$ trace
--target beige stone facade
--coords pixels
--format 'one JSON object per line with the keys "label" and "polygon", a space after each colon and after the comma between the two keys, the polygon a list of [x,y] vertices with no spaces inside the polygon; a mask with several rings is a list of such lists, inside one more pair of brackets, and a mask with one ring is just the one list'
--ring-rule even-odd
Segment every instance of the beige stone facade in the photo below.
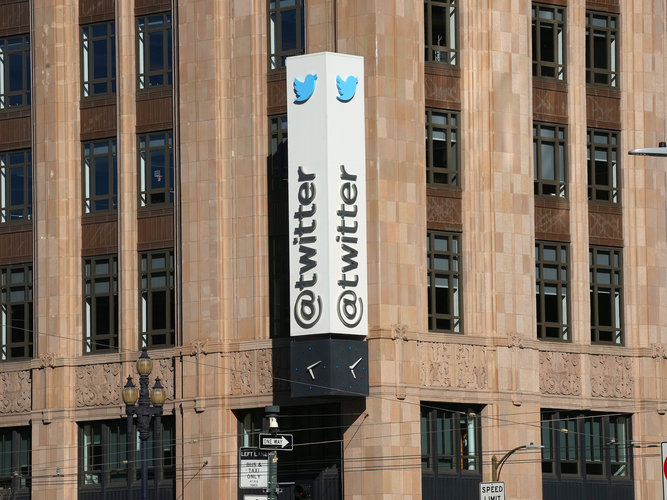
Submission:
{"label": "beige stone facade", "polygon": [[[286,113],[285,72],[268,68],[268,0],[0,0],[0,39],[30,33],[31,106],[0,110],[0,152],[32,150],[32,217],[29,222],[0,224],[0,267],[31,262],[33,271],[33,358],[0,361],[0,429],[30,428],[32,499],[75,499],[82,489],[81,423],[125,419],[121,389],[139,354],[143,317],[139,253],[174,248],[175,345],[149,350],[155,364],[150,381],[159,376],[167,390],[165,413],[174,417],[175,498],[244,498],[237,488],[237,458],[243,414],[277,403],[288,416],[291,408],[335,403],[340,413],[340,497],[351,500],[435,498],[423,494],[421,406],[440,403],[480,409],[479,480],[491,481],[491,458],[527,442],[540,443],[543,410],[630,416],[632,443],[627,442],[635,500],[656,499],[662,494],[659,444],[667,435],[667,247],[667,166],[665,159],[627,156],[631,148],[654,146],[666,137],[667,8],[663,0],[544,0],[566,11],[565,80],[555,83],[532,76],[531,2],[527,0],[457,1],[458,63],[452,68],[424,60],[424,0],[305,0],[305,52],[334,51],[365,56],[370,396],[294,402],[289,398],[289,338],[271,338],[270,207],[267,180],[271,117]],[[452,231],[461,235],[462,334],[429,332],[426,230]],[[118,255],[118,346],[108,352],[84,355],[84,259],[105,253]],[[542,240],[568,243],[569,342],[552,342],[536,338],[535,243]],[[622,248],[622,345],[591,343],[590,245]],[[461,182],[457,190],[426,186],[424,134],[426,108],[459,112]],[[138,90],[137,17],[171,11],[173,31],[173,86],[148,93]],[[165,208],[141,210],[137,135],[172,129],[175,164],[174,203]],[[109,137],[117,138],[118,208],[110,215],[83,214],[82,142]],[[109,98],[82,98],[81,25],[115,20],[116,92]],[[533,122],[567,125],[567,199],[545,200],[534,195]],[[602,90],[586,83],[586,12],[611,12],[619,18],[618,86]],[[587,129],[618,130],[621,204],[601,206],[588,199]],[[544,498],[540,451],[526,450],[514,455],[501,470],[508,498],[530,500]]]}

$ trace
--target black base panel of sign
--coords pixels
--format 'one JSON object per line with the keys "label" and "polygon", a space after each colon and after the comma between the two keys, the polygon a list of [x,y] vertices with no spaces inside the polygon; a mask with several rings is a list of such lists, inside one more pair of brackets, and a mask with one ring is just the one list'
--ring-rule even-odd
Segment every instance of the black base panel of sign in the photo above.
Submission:
{"label": "black base panel of sign", "polygon": [[318,338],[300,337],[291,340],[290,353],[291,393],[292,398],[313,397],[364,397],[369,395],[369,382],[368,343],[362,338]]}

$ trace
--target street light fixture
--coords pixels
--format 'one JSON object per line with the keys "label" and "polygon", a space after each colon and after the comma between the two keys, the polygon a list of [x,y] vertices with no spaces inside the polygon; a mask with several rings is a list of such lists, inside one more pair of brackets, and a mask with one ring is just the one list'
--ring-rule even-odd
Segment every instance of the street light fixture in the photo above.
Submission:
{"label": "street light fixture", "polygon": [[156,430],[160,428],[164,402],[166,398],[166,392],[161,383],[159,378],[156,378],[153,388],[149,391],[149,376],[152,370],[153,362],[148,355],[145,347],[136,363],[136,368],[139,375],[139,389],[135,386],[131,376],[127,377],[127,382],[122,391],[123,400],[126,406],[128,446],[132,428],[133,417],[137,416],[137,426],[139,431],[141,456],[141,500],[148,500],[148,486],[147,441],[149,437],[151,417],[155,417],[154,421]]}
{"label": "street light fixture", "polygon": [[660,142],[659,147],[655,148],[642,148],[630,150],[628,154],[631,155],[643,156],[662,157],[667,157],[667,142]]}
{"label": "street light fixture", "polygon": [[528,443],[509,450],[499,461],[495,455],[492,456],[492,481],[494,482],[499,481],[501,469],[504,464],[511,455],[520,450],[528,449],[529,450],[537,449],[541,449],[545,446],[541,445],[536,445],[532,442]]}

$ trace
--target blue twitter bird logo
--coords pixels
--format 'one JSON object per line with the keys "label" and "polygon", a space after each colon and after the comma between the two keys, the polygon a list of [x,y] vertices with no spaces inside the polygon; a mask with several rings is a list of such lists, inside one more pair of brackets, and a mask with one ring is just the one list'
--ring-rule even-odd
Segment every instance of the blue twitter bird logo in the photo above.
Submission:
{"label": "blue twitter bird logo", "polygon": [[294,78],[294,91],[297,98],[293,101],[298,104],[306,102],[312,95],[315,89],[316,82],[317,78],[317,74],[307,74],[303,82],[298,80],[297,78]]}
{"label": "blue twitter bird logo", "polygon": [[358,78],[353,76],[349,76],[345,81],[339,76],[337,76],[336,79],[339,96],[337,96],[337,99],[342,102],[349,102],[353,98],[356,93],[357,86],[358,82]]}

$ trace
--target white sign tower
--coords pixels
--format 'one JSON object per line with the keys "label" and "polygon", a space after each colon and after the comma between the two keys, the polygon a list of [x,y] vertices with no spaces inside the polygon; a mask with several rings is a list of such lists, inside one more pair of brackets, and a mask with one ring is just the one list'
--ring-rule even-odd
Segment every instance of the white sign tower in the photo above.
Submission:
{"label": "white sign tower", "polygon": [[364,70],[362,57],[333,53],[320,53],[287,58],[287,65],[290,252],[290,294],[291,336],[319,334],[367,335],[367,271],[364,94]]}

